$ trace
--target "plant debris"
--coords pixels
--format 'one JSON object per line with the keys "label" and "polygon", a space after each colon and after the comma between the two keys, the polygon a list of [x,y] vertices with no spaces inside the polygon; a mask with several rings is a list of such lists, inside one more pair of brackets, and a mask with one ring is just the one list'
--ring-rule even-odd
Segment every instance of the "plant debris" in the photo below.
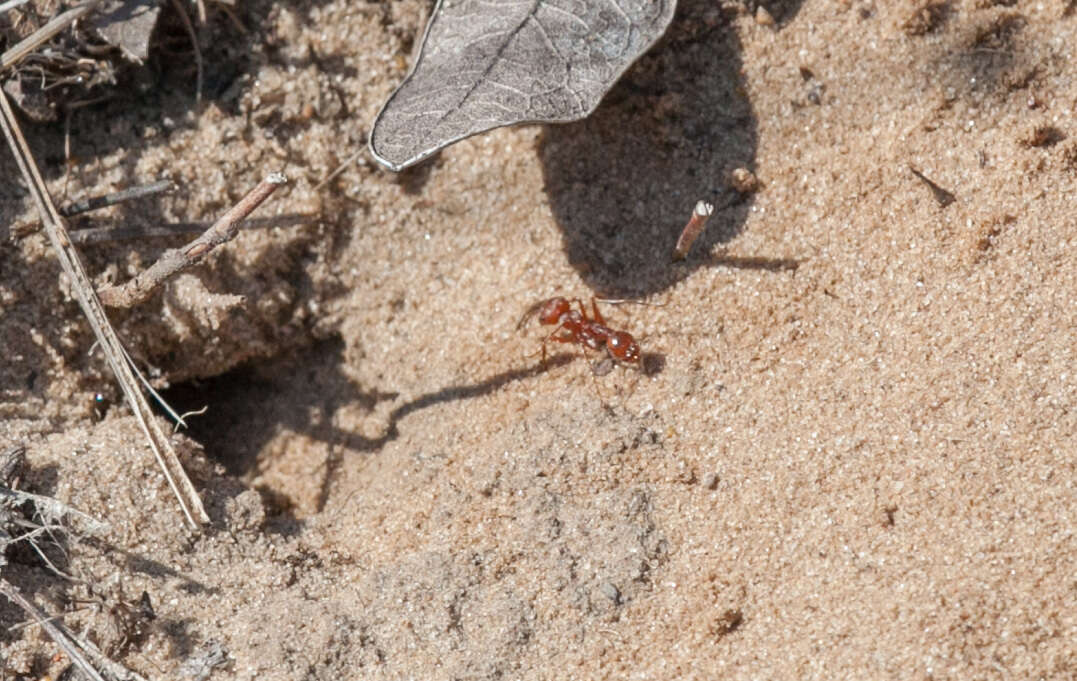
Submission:
{"label": "plant debris", "polygon": [[606,4],[592,0],[572,5],[570,10],[541,0],[533,4],[440,1],[434,10],[411,72],[378,113],[370,138],[370,150],[378,161],[395,172],[417,163],[456,141],[502,126],[525,122],[565,122],[587,117],[630,65],[659,39],[673,19],[675,0],[616,0]]}
{"label": "plant debris", "polygon": [[[151,37],[161,9],[154,0],[114,0],[95,3],[99,7],[84,21],[77,21],[35,49],[5,75],[3,88],[22,111],[34,121],[45,122],[57,120],[59,110],[106,96],[124,80],[120,74],[130,66],[140,64],[148,57]],[[60,16],[63,6],[56,0],[31,0],[0,15],[0,48],[7,51],[47,29],[49,24]]]}

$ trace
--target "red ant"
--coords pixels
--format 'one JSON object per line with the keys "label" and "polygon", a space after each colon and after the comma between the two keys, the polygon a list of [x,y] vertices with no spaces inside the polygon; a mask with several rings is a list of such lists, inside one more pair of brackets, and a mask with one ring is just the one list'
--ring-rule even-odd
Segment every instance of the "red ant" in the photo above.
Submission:
{"label": "red ant", "polygon": [[[544,365],[547,357],[546,343],[551,340],[562,343],[575,343],[584,348],[599,350],[605,349],[612,359],[641,368],[641,352],[638,344],[631,334],[610,328],[597,308],[597,300],[592,296],[592,316],[589,317],[582,301],[577,298],[570,300],[563,297],[556,297],[536,303],[522,317],[516,328],[520,328],[536,313],[541,324],[557,326],[543,341],[542,352]],[[572,308],[573,301],[580,307],[578,311]]]}

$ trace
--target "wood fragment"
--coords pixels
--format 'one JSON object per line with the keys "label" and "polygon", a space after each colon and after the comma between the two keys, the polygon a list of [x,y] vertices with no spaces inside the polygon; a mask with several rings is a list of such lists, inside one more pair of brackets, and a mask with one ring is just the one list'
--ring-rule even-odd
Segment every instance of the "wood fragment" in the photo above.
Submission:
{"label": "wood fragment", "polygon": [[271,173],[198,238],[183,247],[166,251],[157,262],[122,285],[105,288],[98,293],[102,303],[108,306],[128,308],[147,299],[155,289],[177,273],[190,267],[215,248],[235,237],[243,220],[279,187],[288,181],[282,173]]}
{"label": "wood fragment", "polygon": [[673,254],[673,260],[683,260],[687,255],[692,245],[702,232],[707,221],[714,211],[714,205],[703,201],[698,201],[688,222],[684,228],[676,244]]}
{"label": "wood fragment", "polygon": [[34,199],[50,242],[71,284],[72,290],[91,326],[103,351],[173,493],[176,497],[188,527],[195,532],[210,520],[194,487],[183,468],[169,438],[160,427],[143,394],[119,338],[109,321],[67,232],[65,219],[60,215],[45,185],[35,161],[22,134],[7,95],[0,88],[0,126]]}

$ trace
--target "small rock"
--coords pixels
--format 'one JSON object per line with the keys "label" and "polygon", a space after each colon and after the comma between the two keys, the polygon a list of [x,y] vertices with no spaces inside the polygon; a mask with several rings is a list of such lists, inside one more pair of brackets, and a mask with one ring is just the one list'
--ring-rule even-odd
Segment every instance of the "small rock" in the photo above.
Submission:
{"label": "small rock", "polygon": [[730,175],[730,183],[735,190],[742,194],[748,194],[756,192],[759,189],[760,183],[758,179],[749,169],[741,167],[732,171]]}

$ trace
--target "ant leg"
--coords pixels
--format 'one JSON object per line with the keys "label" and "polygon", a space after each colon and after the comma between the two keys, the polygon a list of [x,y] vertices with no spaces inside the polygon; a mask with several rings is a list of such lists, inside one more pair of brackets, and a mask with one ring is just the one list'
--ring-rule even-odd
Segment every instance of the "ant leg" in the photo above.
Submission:
{"label": "ant leg", "polygon": [[[544,369],[548,368],[547,365],[547,342],[554,341],[564,343],[573,343],[575,340],[562,323],[543,339],[542,344],[542,360]],[[555,335],[560,332],[567,332],[569,335]]]}
{"label": "ant leg", "polygon": [[516,330],[519,331],[529,322],[548,301],[545,300],[539,301],[530,306],[523,314],[518,321],[516,325]]}
{"label": "ant leg", "polygon": [[597,307],[597,299],[592,295],[591,300],[592,310],[590,318],[582,300],[578,298],[573,298],[572,302],[576,303],[579,307],[582,315],[585,320],[590,320],[606,326],[606,321]]}
{"label": "ant leg", "polygon": [[606,325],[606,321],[600,312],[597,306],[597,300],[593,295],[591,298],[591,302],[593,314],[593,319],[601,324]]}
{"label": "ant leg", "polygon": [[584,320],[589,319],[587,311],[582,300],[578,298],[573,298],[570,302],[577,304],[580,310],[581,315]]}

